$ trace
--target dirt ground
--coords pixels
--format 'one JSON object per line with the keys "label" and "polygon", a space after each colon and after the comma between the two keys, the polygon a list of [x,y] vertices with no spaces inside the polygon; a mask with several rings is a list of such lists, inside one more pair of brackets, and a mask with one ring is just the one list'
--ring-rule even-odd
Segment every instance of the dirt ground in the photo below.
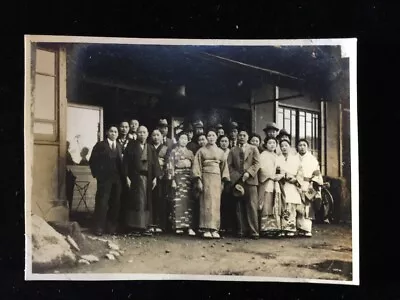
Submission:
{"label": "dirt ground", "polygon": [[91,244],[88,252],[99,256],[100,261],[89,265],[81,265],[48,271],[45,273],[140,273],[163,274],[231,275],[282,277],[339,280],[352,280],[352,254],[351,225],[315,225],[312,238],[263,239],[255,240],[226,237],[219,240],[205,240],[195,237],[168,235],[163,235],[148,237],[104,236],[103,238],[114,241],[125,253],[113,261],[103,257],[108,251],[105,242],[88,240]]}

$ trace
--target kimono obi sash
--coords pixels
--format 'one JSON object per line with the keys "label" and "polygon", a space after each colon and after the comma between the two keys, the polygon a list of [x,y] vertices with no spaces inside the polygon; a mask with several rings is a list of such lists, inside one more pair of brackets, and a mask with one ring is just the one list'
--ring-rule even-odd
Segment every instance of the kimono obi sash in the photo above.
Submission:
{"label": "kimono obi sash", "polygon": [[202,171],[203,173],[220,174],[220,160],[204,160],[202,163]]}
{"label": "kimono obi sash", "polygon": [[144,146],[140,159],[140,171],[143,172],[147,172],[148,170],[148,151],[147,142]]}

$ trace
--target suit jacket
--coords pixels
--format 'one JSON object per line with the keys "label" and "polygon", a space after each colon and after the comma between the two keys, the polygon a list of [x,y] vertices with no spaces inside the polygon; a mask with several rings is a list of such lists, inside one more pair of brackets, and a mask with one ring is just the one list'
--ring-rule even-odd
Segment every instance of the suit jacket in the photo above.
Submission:
{"label": "suit jacket", "polygon": [[[138,182],[140,175],[141,162],[142,156],[142,150],[139,141],[130,140],[125,150],[123,162],[124,168],[124,174],[129,177],[132,182]],[[153,145],[147,143],[147,154],[148,170],[147,174],[148,180],[153,180],[153,179],[162,175],[156,150]]]}
{"label": "suit jacket", "polygon": [[[90,157],[89,164],[93,177],[100,180],[104,180],[111,179],[113,174],[112,172],[114,168],[113,164],[113,160],[111,158],[112,151],[107,140],[104,141],[101,141],[96,144],[93,149]],[[117,170],[120,176],[124,176],[122,164],[122,148],[120,144],[116,142],[117,160],[116,158],[117,166]]]}
{"label": "suit jacket", "polygon": [[[260,154],[256,146],[251,145],[247,144],[245,149],[244,156],[243,166],[244,172],[250,173],[250,177],[247,179],[246,183],[250,185],[258,185],[258,178],[257,174],[260,167]],[[232,184],[236,182],[244,175],[240,172],[241,168],[240,153],[240,149],[238,145],[230,150],[228,157],[228,165]]]}

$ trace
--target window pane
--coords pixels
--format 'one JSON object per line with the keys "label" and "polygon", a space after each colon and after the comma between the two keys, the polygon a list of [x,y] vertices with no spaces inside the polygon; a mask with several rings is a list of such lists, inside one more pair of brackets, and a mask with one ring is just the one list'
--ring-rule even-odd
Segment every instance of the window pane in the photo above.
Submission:
{"label": "window pane", "polygon": [[292,111],[292,114],[291,127],[290,131],[292,135],[292,137],[295,141],[296,135],[295,137],[296,133],[296,120],[295,111]]}
{"label": "window pane", "polygon": [[54,133],[54,124],[50,123],[36,122],[34,124],[34,133],[37,134],[44,134],[53,135]]}
{"label": "window pane", "polygon": [[36,74],[35,79],[35,102],[34,107],[35,105],[34,113],[36,119],[55,120],[55,79],[54,77]]}
{"label": "window pane", "polygon": [[299,122],[299,138],[305,138],[305,117],[304,113],[300,113]]}
{"label": "window pane", "polygon": [[312,124],[310,122],[306,122],[306,140],[307,138],[310,142],[311,138],[312,128]]}
{"label": "window pane", "polygon": [[37,50],[36,63],[36,70],[37,72],[49,74],[54,76],[55,74],[55,54],[56,53],[39,49]]}
{"label": "window pane", "polygon": [[281,109],[279,109],[277,117],[277,124],[278,128],[282,128],[283,126],[283,110]]}
{"label": "window pane", "polygon": [[290,110],[289,109],[285,109],[284,112],[285,120],[286,118],[290,119]]}
{"label": "window pane", "polygon": [[284,128],[288,131],[290,132],[291,128],[290,123],[290,119],[285,119],[284,124]]}

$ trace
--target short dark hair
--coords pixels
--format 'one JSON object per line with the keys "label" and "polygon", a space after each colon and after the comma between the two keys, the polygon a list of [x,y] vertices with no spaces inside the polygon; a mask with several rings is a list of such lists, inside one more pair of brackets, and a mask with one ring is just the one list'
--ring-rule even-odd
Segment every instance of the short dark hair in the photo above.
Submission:
{"label": "short dark hair", "polygon": [[256,133],[252,133],[251,137],[250,135],[250,141],[253,137],[257,137],[259,140],[261,144],[262,139],[260,135]]}
{"label": "short dark hair", "polygon": [[223,138],[227,138],[229,141],[229,137],[226,135],[222,135],[218,137],[217,141],[217,145],[219,146],[221,141]]}
{"label": "short dark hair", "polygon": [[264,139],[264,143],[266,143],[270,140],[274,140],[278,145],[278,141],[277,138],[276,138],[272,136],[268,136]]}
{"label": "short dark hair", "polygon": [[280,147],[282,143],[285,142],[287,142],[291,147],[291,141],[287,139],[283,139],[279,141],[279,143]]}
{"label": "short dark hair", "polygon": [[128,127],[129,125],[129,121],[125,120],[121,121],[119,125],[121,126],[123,123],[128,123]]}
{"label": "short dark hair", "polygon": [[307,139],[303,138],[302,138],[298,140],[296,144],[296,146],[297,148],[300,143],[301,142],[305,142],[307,145],[308,148],[310,145]]}
{"label": "short dark hair", "polygon": [[108,131],[112,130],[110,129],[114,127],[117,129],[118,132],[118,126],[114,124],[110,125],[109,124],[107,131]]}

